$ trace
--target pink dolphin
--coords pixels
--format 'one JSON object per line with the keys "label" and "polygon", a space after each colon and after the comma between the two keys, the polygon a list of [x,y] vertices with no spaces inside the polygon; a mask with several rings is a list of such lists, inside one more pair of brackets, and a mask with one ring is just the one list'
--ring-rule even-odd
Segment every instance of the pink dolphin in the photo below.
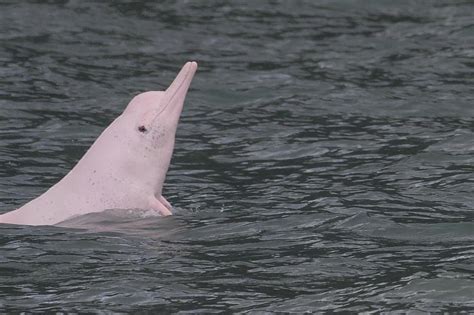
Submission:
{"label": "pink dolphin", "polygon": [[98,212],[108,209],[151,209],[162,215],[171,215],[171,206],[162,195],[162,189],[173,151],[176,131],[186,94],[197,69],[197,62],[187,62],[166,91],[153,91],[142,93],[133,98],[122,114],[107,127],[72,170],[63,178],[43,194],[16,210],[0,215],[0,223],[35,225],[53,225],[72,217],[93,212]]}

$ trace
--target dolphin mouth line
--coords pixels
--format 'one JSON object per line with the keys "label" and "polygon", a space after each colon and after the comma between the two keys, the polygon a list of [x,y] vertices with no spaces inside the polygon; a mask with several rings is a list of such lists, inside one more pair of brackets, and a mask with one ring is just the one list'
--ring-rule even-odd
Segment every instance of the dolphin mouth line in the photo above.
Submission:
{"label": "dolphin mouth line", "polygon": [[[190,77],[192,73],[191,69],[187,69],[187,71],[184,78],[180,81],[178,86],[173,93],[161,110],[157,113],[156,113],[152,119],[149,124],[150,125],[149,127],[151,127],[159,116],[164,112],[173,101],[176,95],[180,92],[183,85],[188,82],[188,78]],[[139,131],[142,132],[146,132],[151,128],[147,128],[147,126],[143,125],[139,127]],[[189,63],[193,63],[195,62],[191,62]]]}

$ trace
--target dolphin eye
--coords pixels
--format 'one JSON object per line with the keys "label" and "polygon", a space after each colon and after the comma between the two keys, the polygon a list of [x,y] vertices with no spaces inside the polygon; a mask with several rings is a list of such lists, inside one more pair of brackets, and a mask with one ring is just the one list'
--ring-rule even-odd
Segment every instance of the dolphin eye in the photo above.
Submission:
{"label": "dolphin eye", "polygon": [[138,131],[142,132],[143,133],[147,131],[146,127],[142,125],[138,127]]}

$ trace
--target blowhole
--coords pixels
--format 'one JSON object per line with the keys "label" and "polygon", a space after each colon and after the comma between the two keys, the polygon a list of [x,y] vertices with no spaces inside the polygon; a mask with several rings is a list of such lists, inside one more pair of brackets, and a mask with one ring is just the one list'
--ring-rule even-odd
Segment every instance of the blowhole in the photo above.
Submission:
{"label": "blowhole", "polygon": [[142,125],[138,127],[138,130],[143,133],[145,133],[147,130],[145,126],[143,125]]}

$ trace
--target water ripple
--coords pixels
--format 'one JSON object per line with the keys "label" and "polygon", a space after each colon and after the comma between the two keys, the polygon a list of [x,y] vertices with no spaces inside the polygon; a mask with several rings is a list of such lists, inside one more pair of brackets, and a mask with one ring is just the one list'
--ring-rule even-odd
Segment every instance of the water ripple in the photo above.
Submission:
{"label": "water ripple", "polygon": [[111,211],[75,218],[56,227],[0,226],[0,310],[6,312],[188,312],[404,312],[415,311],[456,313],[474,311],[473,272],[474,251],[473,154],[473,4],[465,1],[404,2],[370,1],[360,4],[337,1],[192,2],[188,1],[117,1],[113,3],[68,0],[5,2],[0,3],[0,82],[0,208],[2,212],[15,208],[44,191],[69,171],[100,133],[138,92],[165,89],[184,60],[197,59],[201,65],[189,93],[177,135],[176,148],[164,190],[177,215],[160,219],[141,212]]}

